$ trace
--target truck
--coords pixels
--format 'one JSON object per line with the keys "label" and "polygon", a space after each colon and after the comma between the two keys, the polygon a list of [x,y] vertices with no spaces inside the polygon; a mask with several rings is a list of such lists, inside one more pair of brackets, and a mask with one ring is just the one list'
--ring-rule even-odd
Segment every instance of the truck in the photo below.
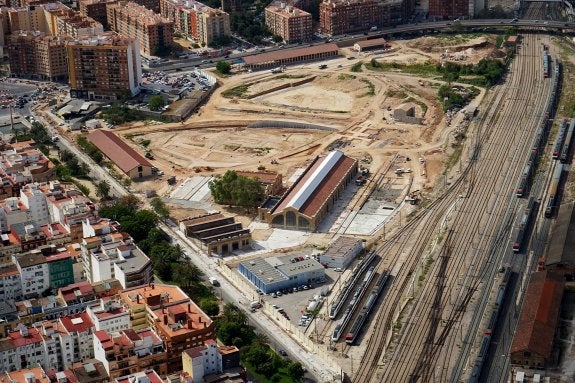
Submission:
{"label": "truck", "polygon": [[218,286],[220,285],[218,280],[214,277],[209,277],[209,282],[214,286]]}

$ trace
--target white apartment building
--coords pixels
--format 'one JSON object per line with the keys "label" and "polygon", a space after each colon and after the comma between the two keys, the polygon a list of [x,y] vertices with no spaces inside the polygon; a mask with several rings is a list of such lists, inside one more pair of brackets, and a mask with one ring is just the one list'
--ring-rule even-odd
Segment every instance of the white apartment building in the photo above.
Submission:
{"label": "white apartment building", "polygon": [[[153,279],[151,261],[135,244],[131,238],[124,238],[123,234],[114,231],[109,221],[104,221],[107,225],[102,225],[102,220],[93,225],[87,220],[83,223],[84,237],[81,244],[83,268],[87,279],[93,283],[114,278],[119,281],[123,288],[129,288],[151,283]],[[95,234],[87,238],[86,234]]]}
{"label": "white apartment building", "polygon": [[75,362],[95,357],[94,356],[93,344],[92,339],[95,326],[87,312],[82,312],[82,313],[66,316],[59,319],[59,324],[65,332],[72,339],[73,349],[72,360]]}
{"label": "white apartment building", "polygon": [[22,285],[22,292],[24,297],[28,297],[36,295],[40,295],[50,287],[50,278],[49,267],[45,257],[39,252],[30,252],[23,255],[13,255],[12,258],[18,269]]}
{"label": "white apartment building", "polygon": [[2,232],[6,232],[10,230],[10,226],[14,224],[21,223],[32,220],[31,214],[27,206],[23,205],[18,197],[10,197],[6,198],[2,204],[0,204],[0,229]]}
{"label": "white apartment building", "polygon": [[108,299],[101,299],[99,304],[87,307],[86,312],[93,323],[96,331],[103,330],[109,332],[117,332],[131,328],[130,314],[124,308],[119,301]]}
{"label": "white apartment building", "polygon": [[46,356],[44,344],[44,339],[38,330],[33,327],[28,328],[23,323],[17,325],[16,330],[9,333],[8,337],[0,340],[0,371],[11,371],[18,370],[33,364],[37,364],[42,366],[46,365]]}
{"label": "white apartment building", "polygon": [[31,220],[35,222],[39,226],[50,224],[50,214],[44,193],[39,188],[39,184],[34,183],[26,185],[21,189],[20,198],[22,203],[30,212]]}
{"label": "white apartment building", "polygon": [[13,264],[8,264],[0,268],[0,300],[4,301],[7,300],[18,300],[22,299],[22,282],[20,277],[20,273],[17,267]]}

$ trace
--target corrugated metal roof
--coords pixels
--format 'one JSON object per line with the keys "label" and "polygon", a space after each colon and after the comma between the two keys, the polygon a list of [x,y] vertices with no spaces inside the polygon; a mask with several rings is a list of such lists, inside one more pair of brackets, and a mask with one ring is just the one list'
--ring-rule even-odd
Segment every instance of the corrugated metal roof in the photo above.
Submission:
{"label": "corrugated metal roof", "polygon": [[322,182],[323,182],[327,175],[342,157],[343,153],[337,150],[328,154],[305,182],[287,202],[286,207],[292,207],[297,210],[300,210],[303,205]]}

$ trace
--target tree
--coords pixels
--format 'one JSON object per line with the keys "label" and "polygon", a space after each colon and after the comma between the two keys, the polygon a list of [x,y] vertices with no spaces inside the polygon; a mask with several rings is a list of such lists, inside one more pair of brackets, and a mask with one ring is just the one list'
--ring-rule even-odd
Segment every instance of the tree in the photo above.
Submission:
{"label": "tree", "polygon": [[122,217],[119,221],[123,230],[130,234],[135,241],[138,242],[146,238],[148,233],[152,228],[156,227],[157,221],[157,215],[151,210],[144,209],[138,211],[132,216],[126,216]]}
{"label": "tree", "polygon": [[211,317],[217,316],[218,315],[220,310],[218,302],[212,299],[204,299],[200,301],[200,307],[205,313]]}
{"label": "tree", "polygon": [[231,71],[231,65],[229,62],[222,60],[223,61],[219,61],[216,66],[216,70],[220,73],[226,75],[230,73]]}
{"label": "tree", "polygon": [[186,288],[198,283],[201,281],[202,272],[192,263],[188,261],[180,263],[174,271],[174,281],[178,283],[182,288]]}
{"label": "tree", "polygon": [[150,202],[150,204],[153,209],[161,218],[165,218],[169,216],[169,211],[166,205],[162,200],[162,199],[158,197],[154,197]]}
{"label": "tree", "polygon": [[165,105],[165,101],[163,97],[159,95],[155,95],[151,97],[150,98],[148,104],[149,109],[153,111],[158,111],[162,109]]}
{"label": "tree", "polygon": [[233,171],[227,171],[223,176],[219,176],[209,182],[209,187],[216,202],[222,204],[226,203],[231,207],[232,205],[250,207],[255,207],[259,201],[262,201],[264,196],[264,190],[261,184],[257,179],[239,176]]}
{"label": "tree", "polygon": [[96,184],[96,195],[102,199],[102,200],[106,200],[110,198],[110,189],[111,189],[110,185],[106,180],[102,180]]}
{"label": "tree", "polygon": [[292,379],[293,382],[300,382],[303,378],[305,374],[305,371],[303,367],[300,362],[292,362],[294,363],[290,363],[287,367],[287,372],[288,376]]}

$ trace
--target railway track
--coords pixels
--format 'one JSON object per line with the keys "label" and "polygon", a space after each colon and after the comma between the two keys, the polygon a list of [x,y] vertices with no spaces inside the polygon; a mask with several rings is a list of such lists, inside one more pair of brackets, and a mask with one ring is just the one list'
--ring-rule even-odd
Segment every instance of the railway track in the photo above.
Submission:
{"label": "railway track", "polygon": [[[393,258],[392,274],[396,275],[394,284],[390,287],[375,322],[379,324],[369,338],[370,343],[361,363],[362,368],[354,377],[353,382],[387,381],[403,382],[449,381],[452,374],[459,376],[464,364],[451,354],[458,350],[468,354],[475,334],[473,328],[479,325],[489,291],[501,259],[498,249],[504,248],[511,228],[518,201],[509,197],[516,181],[537,119],[529,112],[543,104],[549,87],[543,80],[540,65],[540,49],[535,36],[525,36],[527,49],[521,51],[508,76],[507,82],[493,99],[480,123],[472,159],[459,178],[425,211],[409,222],[402,232],[380,246],[377,252]],[[419,255],[425,254],[433,237],[446,236],[439,254],[423,284],[420,294],[415,294],[406,310],[398,309],[407,299],[404,293],[411,282],[413,295],[416,272],[419,266]],[[449,210],[452,214],[451,223],[438,234],[436,225]],[[390,338],[391,330],[400,326],[384,359],[379,360]],[[470,323],[472,328],[465,333],[464,343],[463,323]],[[500,212],[496,207],[508,203],[508,208]],[[475,301],[475,312],[469,313],[470,303]],[[535,100],[529,100],[524,95],[538,94]],[[401,311],[408,314],[405,324],[400,315]],[[464,193],[469,197],[458,201],[458,195]],[[454,329],[460,329],[462,335],[453,334]],[[505,104],[503,98],[514,101]]]}

